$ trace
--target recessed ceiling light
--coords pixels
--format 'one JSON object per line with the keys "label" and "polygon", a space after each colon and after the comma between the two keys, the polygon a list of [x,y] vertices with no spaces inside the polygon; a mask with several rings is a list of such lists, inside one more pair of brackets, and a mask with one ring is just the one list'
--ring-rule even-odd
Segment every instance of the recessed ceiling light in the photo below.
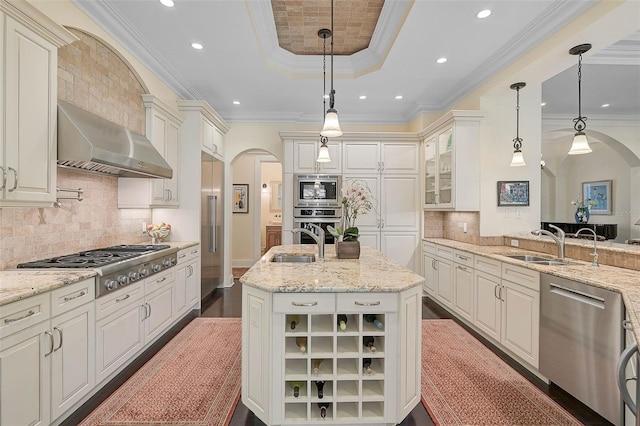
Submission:
{"label": "recessed ceiling light", "polygon": [[397,100],[399,100],[403,99],[403,96],[402,95],[399,95],[395,96],[396,101]]}
{"label": "recessed ceiling light", "polygon": [[477,13],[477,18],[482,19],[483,19],[491,15],[491,10],[486,9]]}
{"label": "recessed ceiling light", "polygon": [[367,96],[365,95],[360,95],[359,98],[361,100],[363,100],[367,98]]}
{"label": "recessed ceiling light", "polygon": [[541,106],[545,106],[546,104],[546,102],[543,102],[539,105]]}
{"label": "recessed ceiling light", "polygon": [[192,48],[197,49],[195,50],[199,50],[203,49],[203,45],[199,43],[194,42],[194,43],[191,44]]}
{"label": "recessed ceiling light", "polygon": [[610,104],[606,103],[607,104],[603,104],[602,107],[605,108],[606,108],[610,106]]}
{"label": "recessed ceiling light", "polygon": [[232,102],[234,103],[232,104],[236,105],[240,105],[240,102],[236,100]]}
{"label": "recessed ceiling light", "polygon": [[436,59],[436,61],[439,65],[440,64],[447,62],[447,58],[443,57]]}
{"label": "recessed ceiling light", "polygon": [[174,1],[172,0],[160,0],[161,4],[167,7],[174,7]]}

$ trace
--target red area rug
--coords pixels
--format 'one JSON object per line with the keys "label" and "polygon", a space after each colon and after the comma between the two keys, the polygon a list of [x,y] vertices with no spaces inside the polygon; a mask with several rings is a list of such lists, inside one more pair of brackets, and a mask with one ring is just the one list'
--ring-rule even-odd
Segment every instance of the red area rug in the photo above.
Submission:
{"label": "red area rug", "polygon": [[241,320],[237,318],[197,318],[192,321],[82,422],[82,426],[97,425],[167,425],[220,426],[228,424],[240,396],[241,376]]}
{"label": "red area rug", "polygon": [[459,325],[452,320],[423,320],[422,335],[422,402],[436,424],[441,426],[458,425],[538,425],[542,426],[555,425],[577,425],[581,424],[566,411],[512,368]]}

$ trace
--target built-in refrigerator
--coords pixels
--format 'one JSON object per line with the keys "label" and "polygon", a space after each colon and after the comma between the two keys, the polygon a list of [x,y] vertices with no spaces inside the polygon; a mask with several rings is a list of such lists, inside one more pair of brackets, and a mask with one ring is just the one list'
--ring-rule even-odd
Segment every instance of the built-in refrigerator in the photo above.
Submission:
{"label": "built-in refrigerator", "polygon": [[223,163],[207,153],[202,152],[201,163],[201,278],[201,295],[202,301],[214,295],[217,287],[222,286],[223,282],[223,209],[224,204],[223,191],[224,178]]}

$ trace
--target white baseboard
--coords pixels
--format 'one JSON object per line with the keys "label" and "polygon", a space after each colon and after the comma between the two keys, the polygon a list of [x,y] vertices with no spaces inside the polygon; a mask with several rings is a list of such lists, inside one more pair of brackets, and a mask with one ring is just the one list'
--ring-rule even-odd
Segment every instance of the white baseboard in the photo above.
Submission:
{"label": "white baseboard", "polygon": [[255,260],[251,259],[235,259],[233,260],[232,261],[232,268],[250,268],[255,262]]}

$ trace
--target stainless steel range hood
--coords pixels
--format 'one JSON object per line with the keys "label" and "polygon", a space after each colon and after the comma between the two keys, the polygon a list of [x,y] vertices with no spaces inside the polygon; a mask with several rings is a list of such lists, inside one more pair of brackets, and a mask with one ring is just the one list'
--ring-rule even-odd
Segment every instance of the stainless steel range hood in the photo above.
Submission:
{"label": "stainless steel range hood", "polygon": [[58,166],[79,169],[120,177],[159,178],[172,178],[173,172],[169,165],[146,137],[89,112],[67,102],[58,100]]}

